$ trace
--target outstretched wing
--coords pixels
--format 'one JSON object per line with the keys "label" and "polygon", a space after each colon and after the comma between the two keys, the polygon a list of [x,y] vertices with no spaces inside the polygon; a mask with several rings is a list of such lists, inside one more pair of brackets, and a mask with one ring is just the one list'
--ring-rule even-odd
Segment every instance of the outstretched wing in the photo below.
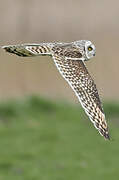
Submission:
{"label": "outstretched wing", "polygon": [[51,43],[42,43],[40,44],[27,44],[15,45],[3,46],[2,48],[6,50],[6,52],[12,53],[18,55],[18,56],[27,57],[37,56],[44,55],[51,55]]}
{"label": "outstretched wing", "polygon": [[87,70],[85,66],[83,61],[79,60],[66,59],[56,54],[54,54],[53,58],[56,65],[58,69],[61,74],[69,84],[72,88],[77,96],[80,102],[86,113],[89,117],[92,122],[93,122],[94,126],[98,129],[99,133],[107,139],[109,139],[108,129],[103,110],[101,104],[96,86],[93,80]]}

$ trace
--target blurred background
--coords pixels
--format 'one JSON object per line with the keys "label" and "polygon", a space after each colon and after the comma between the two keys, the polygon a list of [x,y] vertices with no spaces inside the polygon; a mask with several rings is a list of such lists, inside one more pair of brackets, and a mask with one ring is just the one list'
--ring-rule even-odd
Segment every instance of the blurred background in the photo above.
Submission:
{"label": "blurred background", "polygon": [[[32,43],[49,42],[60,41],[69,42],[82,39],[87,39],[92,41],[96,47],[96,57],[86,63],[89,70],[96,83],[102,98],[107,99],[119,99],[119,85],[118,81],[119,73],[118,68],[119,62],[118,58],[119,26],[119,20],[118,22],[119,12],[118,8],[119,4],[118,0],[110,1],[106,0],[100,1],[96,0],[92,0],[88,2],[85,0],[59,0],[61,1],[54,0],[50,1],[46,0],[42,1],[40,0],[31,0],[27,1],[21,0],[8,0],[4,1],[1,1],[0,10],[0,46],[5,45],[23,43]],[[76,99],[71,89],[60,75],[55,66],[51,58],[44,57],[30,58],[20,58],[16,56],[7,54],[1,50],[0,55],[0,81],[1,85],[0,90],[0,97],[2,98],[27,95],[32,94],[38,94],[45,97],[65,99],[76,102]]]}
{"label": "blurred background", "polygon": [[72,90],[59,73],[56,68],[53,61],[50,57],[21,58],[17,56],[8,54],[0,49],[0,180],[39,180],[72,180],[77,179],[90,180],[94,179],[99,180],[106,180],[119,179],[119,170],[118,166],[119,160],[119,81],[119,17],[119,1],[115,0],[111,1],[107,0],[59,0],[27,0],[0,0],[0,46],[13,44],[26,43],[35,43],[60,41],[69,42],[84,39],[90,40],[96,45],[96,57],[86,63],[87,67],[95,82],[99,91],[100,96],[103,101],[104,109],[109,127],[111,141],[106,141],[99,134],[80,107],[79,103]]}

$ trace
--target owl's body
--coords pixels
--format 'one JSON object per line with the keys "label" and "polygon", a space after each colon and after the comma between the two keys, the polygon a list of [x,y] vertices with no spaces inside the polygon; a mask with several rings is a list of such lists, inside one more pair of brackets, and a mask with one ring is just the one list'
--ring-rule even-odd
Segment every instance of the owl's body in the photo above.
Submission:
{"label": "owl's body", "polygon": [[28,44],[8,46],[3,46],[2,48],[6,50],[8,52],[13,53],[19,56],[26,57],[45,55],[53,56],[52,57],[56,66],[61,74],[64,78],[67,81],[74,91],[80,102],[86,113],[89,117],[102,136],[109,140],[109,136],[108,129],[103,110],[99,97],[97,89],[95,84],[93,80],[87,70],[85,66],[84,61],[86,61],[93,57],[95,54],[95,46],[89,41],[83,40],[79,40],[81,41],[77,41],[69,43],[48,43],[32,44]]}

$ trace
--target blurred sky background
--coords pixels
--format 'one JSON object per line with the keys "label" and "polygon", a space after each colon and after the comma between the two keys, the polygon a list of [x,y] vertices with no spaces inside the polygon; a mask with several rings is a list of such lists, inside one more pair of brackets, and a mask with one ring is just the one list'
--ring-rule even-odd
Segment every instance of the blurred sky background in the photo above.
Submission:
{"label": "blurred sky background", "polygon": [[[84,39],[92,40],[96,47],[96,57],[86,63],[88,69],[98,87],[101,98],[106,100],[119,99],[119,60],[119,1],[115,0],[111,1],[107,0],[89,0],[91,1],[83,0],[43,0],[7,0],[3,1],[1,0],[0,5],[0,46],[5,45],[23,43],[37,43],[46,42],[63,41],[67,42]],[[14,97],[35,94],[51,98],[66,99],[73,102],[77,102],[74,94],[70,87],[60,75],[50,57],[22,58],[8,54],[1,50],[0,53],[0,98]]]}

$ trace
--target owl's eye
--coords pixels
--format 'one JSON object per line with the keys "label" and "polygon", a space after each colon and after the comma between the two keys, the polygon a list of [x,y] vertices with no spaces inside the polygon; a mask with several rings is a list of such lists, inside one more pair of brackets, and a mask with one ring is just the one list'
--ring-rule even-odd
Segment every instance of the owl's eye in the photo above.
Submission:
{"label": "owl's eye", "polygon": [[93,49],[90,45],[88,48],[88,51],[92,51]]}

